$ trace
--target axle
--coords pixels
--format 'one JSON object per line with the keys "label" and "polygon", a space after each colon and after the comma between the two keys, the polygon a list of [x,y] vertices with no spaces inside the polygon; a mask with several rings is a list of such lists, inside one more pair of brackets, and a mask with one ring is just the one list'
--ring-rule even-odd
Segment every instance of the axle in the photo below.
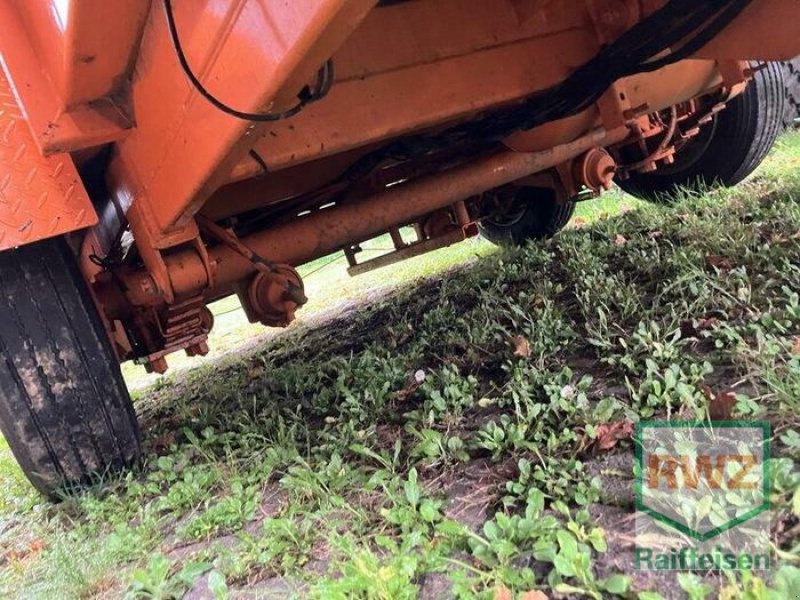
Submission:
{"label": "axle", "polygon": [[[348,244],[366,240],[399,225],[410,224],[427,214],[566,162],[596,147],[621,142],[630,132],[623,127],[612,131],[596,130],[572,142],[539,152],[502,152],[420,180],[390,188],[365,200],[321,210],[279,226],[249,236],[241,242],[273,262],[296,266],[338,250]],[[215,296],[231,293],[231,286],[249,277],[256,269],[253,263],[226,244],[209,248],[208,255],[215,271],[214,280],[210,281],[203,257],[195,249],[187,249],[164,258],[175,295],[182,298],[206,292]],[[128,299],[133,306],[146,306],[163,302],[159,289],[147,270],[121,274]]]}

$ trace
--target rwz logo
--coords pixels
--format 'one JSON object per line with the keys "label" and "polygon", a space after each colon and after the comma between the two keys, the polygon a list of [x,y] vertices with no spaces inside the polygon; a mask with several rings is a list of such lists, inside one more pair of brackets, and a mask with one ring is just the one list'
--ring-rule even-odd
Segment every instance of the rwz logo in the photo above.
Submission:
{"label": "rwz logo", "polygon": [[754,490],[759,484],[758,480],[749,476],[757,464],[757,457],[752,454],[701,454],[694,457],[687,454],[677,456],[655,453],[649,456],[647,466],[647,484],[650,489],[660,489],[663,484],[666,489],[673,490],[684,488],[695,490],[704,485],[710,489],[747,490]]}
{"label": "rwz logo", "polygon": [[714,422],[643,422],[638,424],[635,438],[637,462],[636,507],[639,513],[694,540],[705,542],[767,511],[769,507],[769,425],[764,423]]}

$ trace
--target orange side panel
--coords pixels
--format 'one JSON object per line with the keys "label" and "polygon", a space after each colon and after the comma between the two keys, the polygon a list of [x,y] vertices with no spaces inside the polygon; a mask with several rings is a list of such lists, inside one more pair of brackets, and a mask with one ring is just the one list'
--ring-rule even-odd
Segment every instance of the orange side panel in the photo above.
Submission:
{"label": "orange side panel", "polygon": [[742,60],[746,59],[774,61],[791,59],[800,53],[800,37],[797,24],[799,5],[798,0],[757,0],[747,7],[737,19],[699,51],[696,56],[702,58]]}
{"label": "orange side panel", "polygon": [[0,251],[12,248],[94,225],[97,221],[97,216],[69,155],[61,154],[42,157],[38,150],[29,128],[13,94],[7,79],[0,69]]}

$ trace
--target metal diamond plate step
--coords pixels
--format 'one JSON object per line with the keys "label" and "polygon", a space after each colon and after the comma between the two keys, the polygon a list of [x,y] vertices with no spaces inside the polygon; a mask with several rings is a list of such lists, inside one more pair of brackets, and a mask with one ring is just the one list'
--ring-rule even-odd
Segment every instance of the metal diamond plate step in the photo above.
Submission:
{"label": "metal diamond plate step", "polygon": [[61,154],[44,157],[40,155],[21,110],[17,104],[8,80],[0,68],[0,251],[5,250],[94,225],[97,221],[97,216],[69,155]]}

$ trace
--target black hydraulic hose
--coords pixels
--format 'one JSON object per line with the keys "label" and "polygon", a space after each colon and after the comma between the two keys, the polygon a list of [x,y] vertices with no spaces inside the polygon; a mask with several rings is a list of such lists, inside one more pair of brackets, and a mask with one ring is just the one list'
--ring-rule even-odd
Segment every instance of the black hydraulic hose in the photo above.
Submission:
{"label": "black hydraulic hose", "polygon": [[298,96],[300,101],[288,110],[278,113],[257,113],[240,111],[226,104],[213,95],[200,81],[189,64],[182,46],[176,24],[171,0],[163,0],[163,5],[172,44],[183,72],[200,94],[210,103],[218,109],[227,114],[243,120],[258,122],[270,122],[285,119],[298,114],[306,105],[319,100],[326,96],[333,83],[334,76],[332,60],[328,60],[318,72],[316,89],[311,90],[307,87],[302,90]]}
{"label": "black hydraulic hose", "polygon": [[[611,85],[620,78],[654,70],[684,59],[701,48],[735,18],[753,0],[715,0],[704,2],[693,0],[673,0],[623,34],[619,39],[569,76],[565,81],[547,90],[537,93],[511,108],[488,115],[479,120],[458,125],[433,136],[416,135],[398,139],[358,160],[334,181],[356,180],[366,175],[387,158],[403,160],[461,143],[478,140],[489,141],[501,139],[517,131],[530,129],[547,122],[574,115],[594,104]],[[678,50],[654,62],[653,58],[682,43]]]}

